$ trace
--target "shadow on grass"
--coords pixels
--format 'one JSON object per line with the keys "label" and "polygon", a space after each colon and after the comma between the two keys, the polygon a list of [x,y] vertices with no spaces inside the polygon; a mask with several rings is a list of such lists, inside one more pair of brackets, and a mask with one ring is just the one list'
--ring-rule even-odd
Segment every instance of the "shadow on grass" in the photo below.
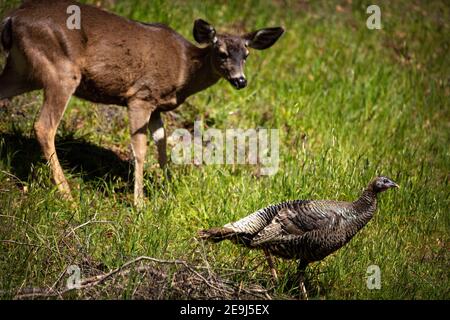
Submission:
{"label": "shadow on grass", "polygon": [[[63,137],[57,137],[56,142],[56,147],[59,159],[64,170],[78,175],[86,182],[102,179],[106,181],[123,181],[131,183],[133,177],[132,172],[133,168],[131,162],[120,157],[114,152],[70,135]],[[27,181],[32,165],[45,162],[39,145],[36,139],[27,137],[20,132],[16,133],[0,133],[0,158],[2,162],[9,163],[11,172],[13,174],[23,181]]]}

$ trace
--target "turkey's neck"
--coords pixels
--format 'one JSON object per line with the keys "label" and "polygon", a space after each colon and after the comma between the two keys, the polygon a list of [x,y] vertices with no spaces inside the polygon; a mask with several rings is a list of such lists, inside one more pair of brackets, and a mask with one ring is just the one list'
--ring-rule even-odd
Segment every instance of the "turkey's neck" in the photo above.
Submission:
{"label": "turkey's neck", "polygon": [[377,194],[369,186],[362,194],[359,199],[353,202],[352,207],[354,215],[354,219],[351,223],[355,229],[355,233],[367,224],[373,216],[375,211],[377,207]]}

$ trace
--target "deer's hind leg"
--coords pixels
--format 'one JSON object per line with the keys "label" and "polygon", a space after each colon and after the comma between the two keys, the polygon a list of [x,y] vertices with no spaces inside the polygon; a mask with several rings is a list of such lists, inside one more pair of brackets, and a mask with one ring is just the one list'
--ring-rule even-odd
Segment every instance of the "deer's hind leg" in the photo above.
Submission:
{"label": "deer's hind leg", "polygon": [[71,199],[70,188],[58,159],[55,147],[55,138],[58,126],[71,96],[75,91],[81,79],[81,75],[78,69],[72,63],[67,62],[61,62],[56,66],[49,63],[43,65],[49,68],[45,78],[43,76],[44,101],[38,117],[34,125],[36,136],[45,157],[51,169],[53,181],[65,198]]}

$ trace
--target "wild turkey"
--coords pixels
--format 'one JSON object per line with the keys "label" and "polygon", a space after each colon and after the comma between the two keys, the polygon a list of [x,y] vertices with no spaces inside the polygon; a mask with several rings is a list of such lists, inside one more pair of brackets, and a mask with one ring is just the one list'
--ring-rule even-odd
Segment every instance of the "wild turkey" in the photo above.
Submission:
{"label": "wild turkey", "polygon": [[271,254],[288,259],[299,259],[298,269],[300,284],[299,288],[305,298],[307,298],[306,290],[304,284],[304,271],[309,263],[321,260],[349,242],[355,234],[369,222],[377,208],[377,194],[398,185],[389,178],[381,176],[372,181],[355,202],[348,202],[324,200],[317,201],[303,200],[297,200],[285,202],[262,209],[238,221],[227,224],[223,227],[202,230],[198,233],[201,239],[217,242],[227,239],[250,248],[263,249],[265,253],[274,278],[278,279],[273,264]]}

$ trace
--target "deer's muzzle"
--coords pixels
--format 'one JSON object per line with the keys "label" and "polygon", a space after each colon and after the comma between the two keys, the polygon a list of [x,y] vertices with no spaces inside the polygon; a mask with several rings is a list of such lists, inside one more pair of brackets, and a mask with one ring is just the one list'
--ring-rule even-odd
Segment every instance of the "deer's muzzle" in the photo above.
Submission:
{"label": "deer's muzzle", "polygon": [[246,87],[247,83],[247,79],[246,81],[245,77],[241,76],[242,77],[234,78],[230,79],[230,83],[238,90],[243,88]]}

